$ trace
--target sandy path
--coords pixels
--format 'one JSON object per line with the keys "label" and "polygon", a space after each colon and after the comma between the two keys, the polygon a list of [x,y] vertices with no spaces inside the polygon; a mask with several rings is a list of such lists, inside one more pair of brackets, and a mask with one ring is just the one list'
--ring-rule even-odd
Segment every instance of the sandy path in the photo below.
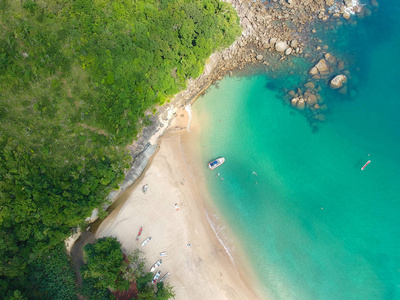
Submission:
{"label": "sandy path", "polygon": [[[103,222],[97,231],[96,237],[115,236],[120,241],[125,252],[129,253],[137,248],[143,251],[148,261],[148,269],[160,258],[160,252],[167,251],[167,256],[162,258],[163,262],[159,268],[164,276],[165,272],[170,272],[170,276],[165,281],[173,286],[177,299],[257,299],[254,293],[243,283],[229,257],[215,235],[207,220],[201,194],[190,164],[188,156],[183,152],[184,146],[182,142],[188,134],[186,130],[187,118],[179,118],[162,139],[159,150],[151,163],[137,184],[122,196],[128,199],[120,204]],[[140,246],[141,242],[148,236],[152,237],[151,241],[145,246]],[[136,236],[141,225],[143,230],[140,240],[136,241]],[[144,184],[149,185],[146,194],[141,191]],[[176,210],[175,204],[180,207]]]}

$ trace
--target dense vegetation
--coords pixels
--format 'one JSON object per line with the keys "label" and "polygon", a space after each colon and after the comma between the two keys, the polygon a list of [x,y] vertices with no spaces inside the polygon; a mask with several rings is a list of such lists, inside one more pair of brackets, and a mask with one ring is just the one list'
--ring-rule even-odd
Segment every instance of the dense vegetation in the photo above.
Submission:
{"label": "dense vegetation", "polygon": [[[110,190],[116,187],[130,161],[123,148],[133,140],[148,121],[146,115],[167,101],[174,94],[185,87],[187,79],[200,75],[206,59],[214,50],[229,45],[239,33],[237,16],[229,5],[215,0],[65,0],[31,1],[0,0],[0,256],[0,298],[26,296],[32,298],[37,297],[29,291],[48,291],[58,283],[42,280],[32,281],[43,287],[32,288],[25,284],[29,277],[40,278],[35,264],[48,263],[42,258],[58,256],[62,242],[72,229],[82,223],[92,210],[103,202]],[[64,262],[69,263],[61,251]],[[60,271],[48,269],[55,274]],[[71,281],[68,274],[64,280]],[[64,265],[60,260],[55,265]]]}
{"label": "dense vegetation", "polygon": [[149,299],[167,300],[175,296],[170,286],[164,286],[163,282],[157,284],[157,289],[151,284],[154,274],[150,272],[145,272],[144,268],[145,262],[140,251],[136,250],[132,254],[125,258],[121,250],[121,246],[117,239],[112,237],[100,238],[93,244],[89,244],[84,247],[85,257],[86,264],[81,269],[81,273],[86,286],[85,290],[81,290],[81,293],[91,299],[109,299],[113,296],[108,292],[107,287],[114,291],[124,291],[128,290],[131,284],[135,281],[138,292],[138,299],[146,300]]}

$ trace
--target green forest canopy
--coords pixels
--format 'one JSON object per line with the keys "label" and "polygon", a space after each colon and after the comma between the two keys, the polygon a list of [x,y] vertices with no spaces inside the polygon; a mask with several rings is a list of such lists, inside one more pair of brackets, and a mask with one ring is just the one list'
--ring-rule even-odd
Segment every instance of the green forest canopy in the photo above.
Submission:
{"label": "green forest canopy", "polygon": [[82,223],[92,210],[103,202],[110,190],[117,187],[130,161],[124,150],[125,146],[132,142],[141,129],[141,123],[146,124],[146,113],[168,101],[175,93],[185,88],[188,78],[200,75],[206,60],[213,51],[226,47],[240,34],[237,14],[229,4],[215,0],[73,0],[25,1],[0,0],[0,240],[0,298],[10,296],[13,290],[28,290],[27,279],[31,264],[59,246],[75,227]]}

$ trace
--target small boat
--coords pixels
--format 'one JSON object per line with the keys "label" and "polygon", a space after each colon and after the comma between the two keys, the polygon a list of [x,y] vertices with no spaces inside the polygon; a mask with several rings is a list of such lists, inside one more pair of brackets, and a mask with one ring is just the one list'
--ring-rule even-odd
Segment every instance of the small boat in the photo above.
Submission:
{"label": "small boat", "polygon": [[165,252],[161,252],[160,255],[162,257],[168,256],[167,255],[167,251],[163,251]]}
{"label": "small boat", "polygon": [[372,160],[368,160],[361,169],[362,170],[364,170],[367,165],[368,167],[368,165],[371,161]]}
{"label": "small boat", "polygon": [[141,226],[137,235],[136,240],[139,240],[140,236],[142,232],[142,228]]}
{"label": "small boat", "polygon": [[210,169],[214,169],[218,167],[224,163],[225,162],[225,158],[221,157],[222,158],[218,158],[214,160],[209,163],[208,162],[208,166]]}
{"label": "small boat", "polygon": [[151,239],[151,237],[146,238],[142,243],[141,246],[143,246],[147,244]]}
{"label": "small boat", "polygon": [[152,272],[162,264],[162,259],[158,260],[151,268],[150,271]]}
{"label": "small boat", "polygon": [[168,272],[158,281],[161,282],[162,282],[167,278],[170,273]]}
{"label": "small boat", "polygon": [[161,275],[161,271],[158,271],[153,278],[152,283],[153,284],[155,284],[160,276]]}

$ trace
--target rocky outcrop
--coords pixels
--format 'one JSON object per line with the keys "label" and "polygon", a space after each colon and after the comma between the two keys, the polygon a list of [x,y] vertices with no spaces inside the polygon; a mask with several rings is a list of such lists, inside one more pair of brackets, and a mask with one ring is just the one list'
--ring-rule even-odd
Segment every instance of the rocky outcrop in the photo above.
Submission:
{"label": "rocky outcrop", "polygon": [[[325,59],[320,59],[314,67],[312,68],[313,72],[313,73],[317,72],[316,74],[327,74],[329,71],[329,67]],[[315,75],[315,74],[311,74],[311,70],[310,73],[311,75]]]}
{"label": "rocky outcrop", "polygon": [[330,87],[333,89],[338,89],[342,87],[344,83],[348,82],[347,81],[347,77],[344,75],[340,75],[342,74],[335,76],[330,82]]}
{"label": "rocky outcrop", "polygon": [[286,49],[288,49],[289,46],[288,45],[285,41],[280,41],[275,44],[275,49],[277,52],[284,53]]}

